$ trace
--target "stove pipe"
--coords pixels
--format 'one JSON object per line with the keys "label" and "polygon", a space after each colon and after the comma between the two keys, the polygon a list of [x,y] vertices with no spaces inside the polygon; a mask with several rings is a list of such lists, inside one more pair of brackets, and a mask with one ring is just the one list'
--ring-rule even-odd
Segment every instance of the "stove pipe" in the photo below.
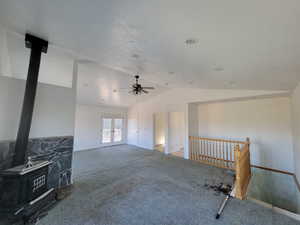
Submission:
{"label": "stove pipe", "polygon": [[18,130],[15,148],[15,152],[13,160],[13,166],[17,166],[25,163],[27,154],[27,148],[32,118],[37,87],[40,64],[41,58],[41,52],[47,53],[48,45],[48,41],[43,40],[29,34],[26,34],[25,39],[25,46],[31,49],[30,60],[26,84],[25,92],[22,109],[21,117]]}

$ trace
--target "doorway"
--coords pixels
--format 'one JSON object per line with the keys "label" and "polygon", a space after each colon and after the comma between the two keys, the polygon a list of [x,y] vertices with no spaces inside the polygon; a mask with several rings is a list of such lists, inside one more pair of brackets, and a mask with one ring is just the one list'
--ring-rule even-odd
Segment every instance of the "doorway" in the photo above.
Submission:
{"label": "doorway", "polygon": [[166,143],[165,133],[166,119],[164,113],[155,113],[154,116],[154,149],[159,151],[164,152],[165,150],[165,141]]}
{"label": "doorway", "polygon": [[101,141],[103,145],[110,145],[119,144],[123,142],[124,130],[124,118],[104,117],[102,119],[102,134]]}
{"label": "doorway", "polygon": [[184,143],[185,127],[184,112],[170,112],[169,115],[169,123],[168,121],[169,127],[169,145],[168,149],[169,153],[178,157],[184,157]]}

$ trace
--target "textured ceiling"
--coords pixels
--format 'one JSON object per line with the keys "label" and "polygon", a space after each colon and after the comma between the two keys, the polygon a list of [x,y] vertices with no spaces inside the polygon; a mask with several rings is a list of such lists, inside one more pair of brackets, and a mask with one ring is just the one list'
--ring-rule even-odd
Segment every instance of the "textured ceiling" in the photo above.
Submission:
{"label": "textured ceiling", "polygon": [[21,34],[29,32],[48,39],[53,45],[71,50],[81,55],[80,59],[90,59],[120,75],[126,76],[141,73],[145,81],[169,87],[217,88],[240,89],[283,90],[292,90],[300,79],[300,31],[299,27],[300,15],[300,0],[250,0],[246,1],[234,0],[221,1],[217,0],[119,0],[92,0],[88,1],[76,0],[0,0],[0,23],[7,28]]}
{"label": "textured ceiling", "polygon": [[141,95],[135,96],[129,93],[131,85],[136,81],[133,76],[112,70],[109,68],[101,67],[92,63],[80,63],[78,66],[77,98],[77,102],[82,104],[103,105],[108,105],[126,107],[134,104],[138,102],[144,101],[169,89],[168,88],[146,81],[142,78],[138,81],[144,86],[151,86],[155,87],[155,90],[149,90],[149,94],[145,95]]}

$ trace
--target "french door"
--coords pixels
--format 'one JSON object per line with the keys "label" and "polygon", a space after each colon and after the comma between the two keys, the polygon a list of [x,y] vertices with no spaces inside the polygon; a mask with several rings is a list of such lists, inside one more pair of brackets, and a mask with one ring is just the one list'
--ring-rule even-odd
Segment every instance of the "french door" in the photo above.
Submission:
{"label": "french door", "polygon": [[117,144],[123,142],[123,126],[124,120],[123,118],[103,117],[102,120],[102,144],[107,144],[105,145],[113,144]]}

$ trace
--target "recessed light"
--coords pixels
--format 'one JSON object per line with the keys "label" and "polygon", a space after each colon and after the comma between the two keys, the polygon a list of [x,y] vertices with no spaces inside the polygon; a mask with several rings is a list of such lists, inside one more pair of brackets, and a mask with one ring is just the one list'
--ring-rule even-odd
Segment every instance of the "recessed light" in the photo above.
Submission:
{"label": "recessed light", "polygon": [[132,58],[138,59],[140,56],[137,54],[132,54]]}
{"label": "recessed light", "polygon": [[223,71],[224,71],[224,68],[220,66],[217,66],[213,69],[216,71],[220,71],[218,72]]}
{"label": "recessed light", "polygon": [[185,44],[189,45],[193,45],[198,43],[199,41],[197,39],[193,38],[188,38],[190,39],[185,40]]}
{"label": "recessed light", "polygon": [[230,82],[226,82],[225,85],[226,86],[232,88],[236,87],[236,82],[232,81],[228,81]]}

